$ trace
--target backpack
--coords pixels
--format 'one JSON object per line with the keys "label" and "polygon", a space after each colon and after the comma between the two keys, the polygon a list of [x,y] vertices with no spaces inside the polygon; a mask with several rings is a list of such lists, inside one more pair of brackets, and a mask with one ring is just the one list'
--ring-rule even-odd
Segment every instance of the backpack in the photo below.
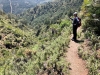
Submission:
{"label": "backpack", "polygon": [[78,23],[78,27],[82,26],[81,25],[81,18],[78,17],[78,21],[79,19]]}

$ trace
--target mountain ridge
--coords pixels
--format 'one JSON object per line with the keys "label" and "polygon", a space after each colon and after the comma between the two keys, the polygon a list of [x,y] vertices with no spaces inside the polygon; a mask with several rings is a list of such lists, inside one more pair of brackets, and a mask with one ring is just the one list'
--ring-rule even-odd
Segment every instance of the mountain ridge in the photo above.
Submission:
{"label": "mountain ridge", "polygon": [[0,3],[0,7],[3,11],[4,10],[5,13],[11,13],[16,14],[20,13],[25,10],[32,7],[36,6],[37,4],[46,3],[44,2],[49,2],[51,0],[32,0],[34,1],[30,0],[21,0],[23,1],[17,0],[1,0]]}
{"label": "mountain ridge", "polygon": [[44,24],[55,23],[62,18],[64,18],[64,15],[66,15],[70,13],[71,13],[72,16],[72,13],[79,10],[83,0],[76,0],[78,1],[73,0],[69,1],[70,0],[58,0],[60,1],[51,2],[44,4],[39,5],[34,7],[34,8],[29,9],[25,12],[24,12],[21,14],[19,15],[22,17],[19,17],[24,19],[22,20],[24,20],[28,23],[32,25],[39,25]]}

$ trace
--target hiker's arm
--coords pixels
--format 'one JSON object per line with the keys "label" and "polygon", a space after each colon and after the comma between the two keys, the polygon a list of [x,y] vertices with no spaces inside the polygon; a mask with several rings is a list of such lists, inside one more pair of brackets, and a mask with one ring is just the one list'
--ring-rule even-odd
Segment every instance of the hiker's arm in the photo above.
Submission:
{"label": "hiker's arm", "polygon": [[69,17],[70,20],[73,20],[73,18]]}

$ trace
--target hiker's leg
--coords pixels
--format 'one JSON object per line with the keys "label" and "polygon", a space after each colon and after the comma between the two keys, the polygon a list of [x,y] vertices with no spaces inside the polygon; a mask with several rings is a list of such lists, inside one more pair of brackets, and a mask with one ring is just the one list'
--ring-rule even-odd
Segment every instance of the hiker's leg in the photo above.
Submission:
{"label": "hiker's leg", "polygon": [[77,34],[77,26],[73,26],[73,39],[76,40]]}
{"label": "hiker's leg", "polygon": [[75,39],[75,26],[73,24],[73,38],[71,39]]}
{"label": "hiker's leg", "polygon": [[73,34],[72,41],[74,38],[74,25],[73,28]]}
{"label": "hiker's leg", "polygon": [[77,26],[75,26],[75,40],[77,40]]}

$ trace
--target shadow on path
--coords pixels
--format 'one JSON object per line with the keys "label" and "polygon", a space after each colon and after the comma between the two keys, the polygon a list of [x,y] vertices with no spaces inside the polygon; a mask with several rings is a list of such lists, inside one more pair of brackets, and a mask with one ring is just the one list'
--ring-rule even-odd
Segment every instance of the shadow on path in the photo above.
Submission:
{"label": "shadow on path", "polygon": [[83,43],[85,41],[83,40],[77,40],[73,42],[79,43]]}

